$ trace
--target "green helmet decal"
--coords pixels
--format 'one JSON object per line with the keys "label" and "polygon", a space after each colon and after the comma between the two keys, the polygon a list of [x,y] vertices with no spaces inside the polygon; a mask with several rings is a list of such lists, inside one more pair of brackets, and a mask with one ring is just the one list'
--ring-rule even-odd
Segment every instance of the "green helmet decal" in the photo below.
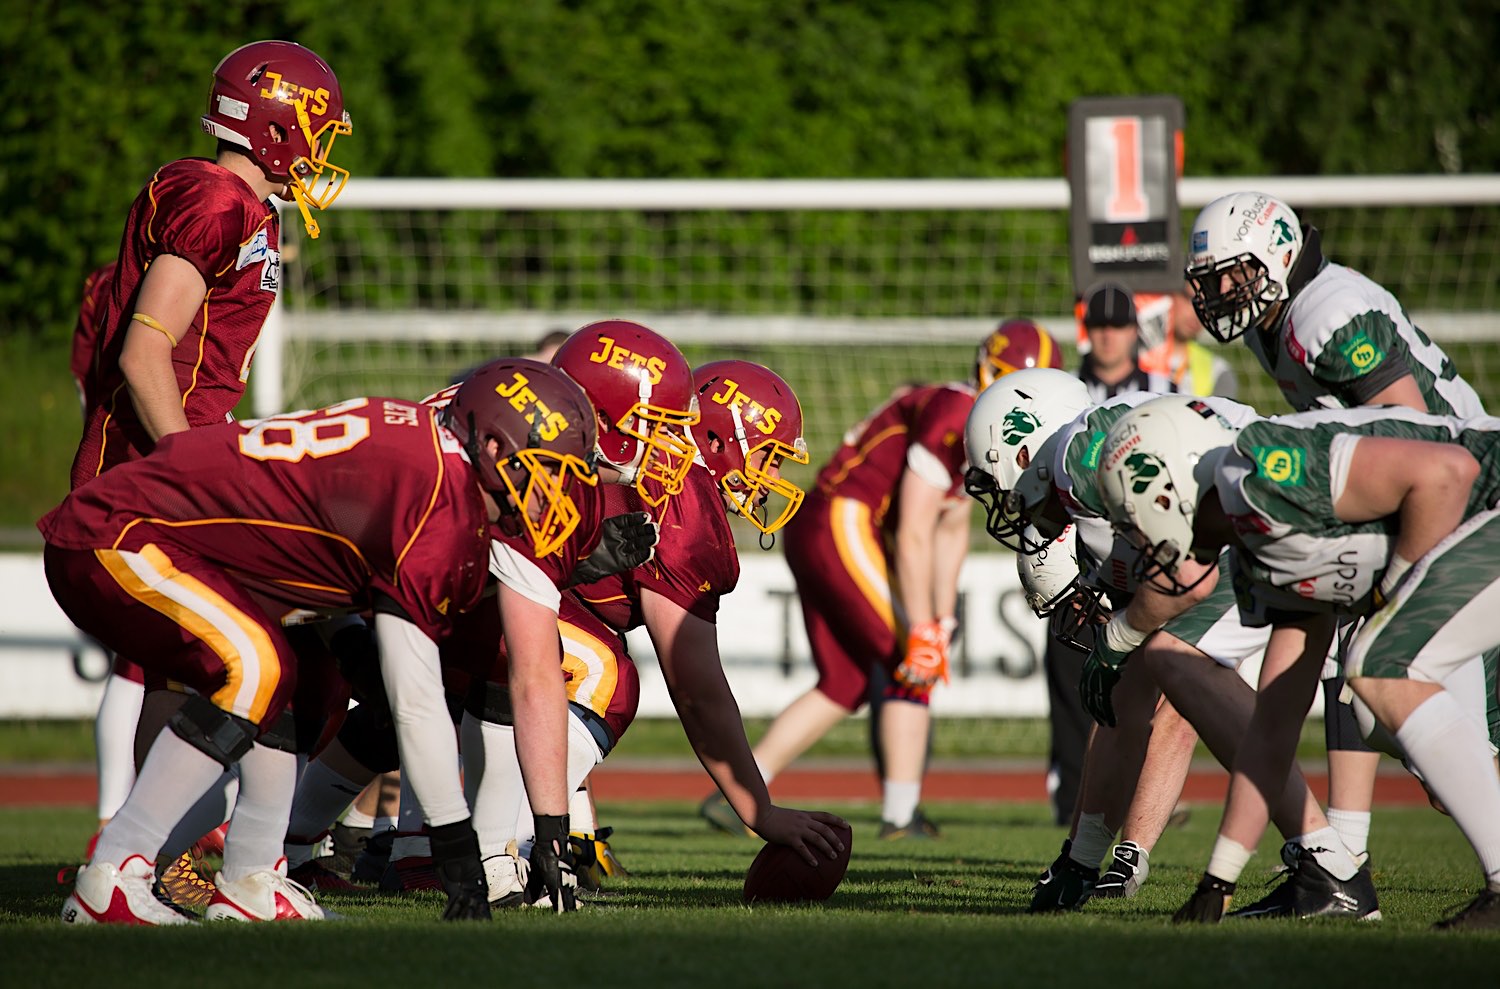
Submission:
{"label": "green helmet decal", "polygon": [[1153,480],[1163,473],[1165,466],[1162,460],[1151,454],[1143,452],[1136,452],[1129,455],[1123,464],[1130,471],[1131,491],[1135,494],[1142,494],[1150,487]]}
{"label": "green helmet decal", "polygon": [[1276,250],[1284,246],[1292,244],[1296,241],[1296,234],[1288,220],[1284,217],[1277,216],[1272,223],[1273,230],[1270,241],[1271,250]]}
{"label": "green helmet decal", "polygon": [[1020,409],[1013,409],[1002,418],[1002,438],[1009,445],[1014,446],[1018,445],[1028,436],[1035,432],[1041,425],[1039,418],[1033,414]]}

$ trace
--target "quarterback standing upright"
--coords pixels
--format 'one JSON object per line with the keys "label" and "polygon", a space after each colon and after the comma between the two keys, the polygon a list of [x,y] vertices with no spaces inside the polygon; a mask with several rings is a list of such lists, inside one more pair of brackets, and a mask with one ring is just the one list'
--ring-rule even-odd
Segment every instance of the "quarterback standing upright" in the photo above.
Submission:
{"label": "quarterback standing upright", "polygon": [[[310,50],[287,41],[260,41],[234,50],[216,66],[202,127],[218,141],[215,159],[185,158],[161,166],[138,195],[127,217],[117,259],[100,283],[107,289],[89,311],[94,335],[78,344],[79,387],[85,402],[83,435],[72,466],[71,486],[75,488],[113,467],[145,456],[164,435],[225,421],[244,393],[254,348],[279,286],[279,221],[271,196],[298,204],[312,237],[318,233],[309,208],[326,208],[340,192],[349,174],[328,162],[335,136],[351,132],[338,80],[326,62]],[[98,741],[102,792],[123,793],[128,780],[143,674],[129,656],[118,656],[101,711]]]}

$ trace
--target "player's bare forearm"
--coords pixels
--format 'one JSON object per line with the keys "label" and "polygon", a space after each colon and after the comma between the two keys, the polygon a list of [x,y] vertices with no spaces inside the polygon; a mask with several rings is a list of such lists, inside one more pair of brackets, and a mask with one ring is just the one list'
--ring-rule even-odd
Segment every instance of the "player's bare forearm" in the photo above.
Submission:
{"label": "player's bare forearm", "polygon": [[642,608],[673,703],[694,752],[741,819],[755,828],[771,809],[770,799],[745,735],[741,715],[722,668],[717,643],[716,627],[652,591],[642,592]]}
{"label": "player's bare forearm", "polygon": [[500,605],[510,660],[510,688],[514,713],[517,755],[534,815],[566,815],[568,799],[566,780],[567,726],[567,693],[561,667],[562,655],[555,613],[504,586],[500,593]]}
{"label": "player's bare forearm", "polygon": [[1200,582],[1196,579],[1213,566],[1186,559],[1179,566],[1176,576],[1180,582],[1194,585],[1192,591],[1179,595],[1169,594],[1146,582],[1141,583],[1126,610],[1126,620],[1132,628],[1145,632],[1153,632],[1202,601],[1216,586],[1221,574],[1207,574]]}
{"label": "player's bare forearm", "polygon": [[144,276],[134,304],[119,361],[137,415],[154,440],[189,428],[183,409],[183,398],[172,363],[172,350],[184,339],[207,293],[207,286],[202,276],[191,263],[176,255],[164,254],[154,260]]}
{"label": "player's bare forearm", "polygon": [[183,408],[182,394],[179,388],[172,362],[172,344],[168,337],[139,323],[133,323],[127,331],[119,362],[136,415],[154,441],[172,433],[186,431],[189,427]]}

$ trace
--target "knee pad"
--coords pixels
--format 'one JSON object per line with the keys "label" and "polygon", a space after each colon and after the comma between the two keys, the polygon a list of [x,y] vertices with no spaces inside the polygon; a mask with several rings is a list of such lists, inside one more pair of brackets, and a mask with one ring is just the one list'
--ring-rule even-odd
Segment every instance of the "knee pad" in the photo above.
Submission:
{"label": "knee pad", "polygon": [[583,726],[598,747],[601,760],[609,754],[617,743],[614,733],[604,719],[590,709],[576,702],[569,701],[570,716]]}
{"label": "knee pad", "polygon": [[397,734],[387,712],[381,710],[378,705],[359,704],[348,712],[337,738],[349,755],[366,768],[378,774],[397,770],[400,764]]}
{"label": "knee pad", "polygon": [[1407,761],[1405,751],[1392,734],[1376,720],[1372,711],[1356,696],[1348,706],[1364,741],[1371,750],[1390,755],[1403,762]]}
{"label": "knee pad", "polygon": [[508,685],[482,681],[472,684],[464,701],[464,710],[473,717],[488,723],[506,726],[514,726],[514,714]]}
{"label": "knee pad", "polygon": [[1360,722],[1350,704],[1341,702],[1339,698],[1345,683],[1344,677],[1323,681],[1326,747],[1333,751],[1369,752],[1374,750],[1364,741],[1369,733]]}
{"label": "knee pad", "polygon": [[260,730],[251,722],[222,710],[201,695],[190,694],[169,722],[169,727],[178,737],[218,762],[227,770],[249,751]]}

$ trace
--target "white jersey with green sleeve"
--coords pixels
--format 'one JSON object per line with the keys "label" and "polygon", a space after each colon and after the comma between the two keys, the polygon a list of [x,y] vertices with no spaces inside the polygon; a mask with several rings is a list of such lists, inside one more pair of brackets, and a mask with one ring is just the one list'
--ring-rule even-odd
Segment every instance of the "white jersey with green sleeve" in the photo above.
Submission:
{"label": "white jersey with green sleeve", "polygon": [[1216,472],[1215,483],[1220,502],[1237,533],[1243,552],[1236,554],[1235,584],[1245,624],[1268,624],[1317,611],[1362,615],[1369,611],[1371,593],[1386,568],[1397,531],[1397,516],[1359,523],[1342,522],[1333,509],[1347,482],[1355,446],[1363,437],[1385,437],[1435,442],[1460,442],[1474,454],[1482,468],[1470,500],[1469,515],[1492,505],[1500,494],[1500,419],[1483,417],[1467,420],[1424,414],[1400,406],[1315,411],[1256,422],[1244,427]]}
{"label": "white jersey with green sleeve", "polygon": [[1245,335],[1247,344],[1295,410],[1306,411],[1321,408],[1351,408],[1367,404],[1377,394],[1409,372],[1416,381],[1431,413],[1466,418],[1484,415],[1484,408],[1476,392],[1459,374],[1447,354],[1410,320],[1394,296],[1371,279],[1342,265],[1328,263],[1291,300],[1280,323],[1270,332],[1253,330]]}

